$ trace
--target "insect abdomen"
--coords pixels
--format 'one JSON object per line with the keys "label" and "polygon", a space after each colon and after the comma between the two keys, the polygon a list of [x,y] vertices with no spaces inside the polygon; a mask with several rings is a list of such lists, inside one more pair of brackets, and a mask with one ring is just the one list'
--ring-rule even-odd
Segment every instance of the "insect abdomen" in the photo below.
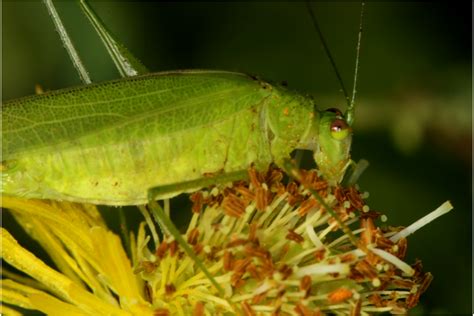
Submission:
{"label": "insect abdomen", "polygon": [[125,205],[146,203],[147,190],[152,187],[200,178],[207,174],[244,170],[252,163],[269,164],[272,160],[268,138],[261,125],[265,98],[246,98],[245,102],[253,102],[252,106],[236,112],[223,120],[217,120],[204,126],[196,126],[169,133],[158,132],[154,127],[153,121],[141,125],[139,130],[140,137],[134,137],[127,128],[133,130],[132,126],[104,131],[76,140],[74,146],[69,145],[62,148],[35,151],[12,160],[14,168],[10,171],[6,170],[7,180],[4,184],[4,193],[33,198],[61,199],[100,204]]}

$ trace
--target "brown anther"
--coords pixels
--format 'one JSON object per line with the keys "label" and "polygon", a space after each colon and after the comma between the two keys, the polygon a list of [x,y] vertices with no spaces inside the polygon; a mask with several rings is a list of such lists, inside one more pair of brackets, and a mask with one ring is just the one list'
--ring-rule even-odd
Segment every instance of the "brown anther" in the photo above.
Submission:
{"label": "brown anther", "polygon": [[363,212],[359,214],[360,218],[372,218],[370,219],[375,220],[381,217],[382,213],[377,211],[371,210],[367,211],[369,212]]}
{"label": "brown anther", "polygon": [[169,245],[170,256],[172,257],[177,253],[178,249],[178,244],[176,240],[173,240]]}
{"label": "brown anther", "polygon": [[288,240],[295,241],[293,242],[299,243],[303,243],[304,239],[301,235],[297,233],[294,230],[290,229],[289,228],[287,235],[284,237]]}
{"label": "brown anther", "polygon": [[414,307],[418,304],[421,293],[419,292],[415,292],[417,293],[412,293],[407,297],[406,302],[406,307],[410,309]]}
{"label": "brown anther", "polygon": [[256,316],[256,314],[251,307],[246,301],[245,301],[241,303],[241,305],[242,309],[245,316]]}
{"label": "brown anther", "polygon": [[405,257],[408,245],[407,247],[407,240],[406,238],[402,238],[398,241],[397,246],[398,244],[398,252],[396,256],[401,259]]}
{"label": "brown anther", "polygon": [[298,210],[298,214],[299,216],[303,216],[307,214],[311,209],[315,208],[320,204],[312,197],[310,197],[302,202]]}
{"label": "brown anther", "polygon": [[223,265],[224,271],[229,271],[233,270],[234,262],[233,256],[231,252],[226,250],[224,253],[223,260]]}
{"label": "brown anther", "polygon": [[159,308],[155,310],[154,309],[153,315],[156,316],[169,316],[170,314],[169,310],[165,308]]}
{"label": "brown anther", "polygon": [[271,258],[266,258],[268,259],[264,259],[261,263],[262,267],[267,273],[271,275],[274,271],[275,269],[273,261],[272,262]]}
{"label": "brown anther", "polygon": [[317,192],[321,197],[326,198],[328,195],[328,191],[325,189],[321,189],[323,190],[317,190]]}
{"label": "brown anther", "polygon": [[301,182],[305,187],[318,191],[319,194],[324,197],[327,196],[327,192],[328,184],[325,180],[320,179],[315,171],[306,171],[302,170],[301,173],[302,173]]}
{"label": "brown anther", "polygon": [[299,287],[301,291],[307,291],[311,289],[312,281],[311,276],[307,275],[306,275],[302,278],[301,278]]}
{"label": "brown anther", "polygon": [[343,187],[338,185],[334,190],[334,195],[337,201],[341,204],[347,199],[345,193],[344,194],[344,189]]}
{"label": "brown anther", "polygon": [[153,302],[153,290],[151,285],[146,281],[145,280],[144,289],[144,294],[145,300],[151,303]]}
{"label": "brown anther", "polygon": [[199,235],[199,231],[197,227],[193,229],[189,232],[187,239],[187,242],[192,245],[195,245],[198,241]]}
{"label": "brown anther", "polygon": [[377,248],[390,251],[393,247],[394,243],[392,241],[381,234],[380,231],[377,231],[375,238],[375,243],[377,246]]}
{"label": "brown anther", "polygon": [[424,275],[423,272],[423,268],[421,260],[417,259],[416,258],[414,265],[413,263],[412,267],[415,271],[414,278],[419,277]]}
{"label": "brown anther", "polygon": [[245,272],[245,270],[248,264],[249,264],[252,262],[252,258],[246,258],[244,259],[239,259],[234,261],[234,267],[233,271],[236,273],[241,273]]}
{"label": "brown anther", "polygon": [[231,277],[231,285],[235,288],[239,288],[245,285],[245,280],[242,278],[243,274],[244,273],[233,273]]}
{"label": "brown anther", "polygon": [[278,272],[280,272],[282,276],[282,279],[285,280],[291,275],[293,271],[291,267],[289,265],[285,264],[280,268],[279,267]]}
{"label": "brown anther", "polygon": [[319,194],[323,196],[327,196],[328,183],[324,180],[319,180],[315,182],[314,182],[313,186],[315,190],[317,190]]}
{"label": "brown anther", "polygon": [[226,215],[233,217],[239,218],[240,217],[245,213],[245,210],[246,206],[242,200],[234,194],[230,194],[223,198],[222,206]]}
{"label": "brown anther", "polygon": [[165,287],[165,293],[168,295],[170,295],[177,291],[176,290],[175,286],[171,283],[170,284],[166,284]]}
{"label": "brown anther", "polygon": [[204,200],[203,195],[201,191],[198,191],[191,194],[190,199],[192,202],[192,212],[195,213],[200,213],[202,209],[204,202]]}
{"label": "brown anther", "polygon": [[257,210],[262,211],[264,211],[268,205],[268,203],[271,198],[271,193],[266,189],[262,187],[257,187],[255,191],[255,198],[256,206]]}
{"label": "brown anther", "polygon": [[281,300],[279,300],[274,303],[278,305],[274,305],[274,307],[273,305],[274,309],[272,313],[271,316],[280,316],[281,314],[281,307],[282,303]]}
{"label": "brown anther", "polygon": [[273,193],[274,191],[276,196],[280,196],[287,193],[286,188],[286,186],[281,183],[277,184],[279,185],[275,185],[271,188],[273,188]]}
{"label": "brown anther", "polygon": [[348,253],[341,255],[339,258],[341,263],[345,263],[354,261],[358,258],[352,253]]}
{"label": "brown anther", "polygon": [[270,188],[275,188],[273,187],[277,186],[281,185],[281,182],[283,178],[283,174],[280,169],[275,169],[271,168],[270,170],[269,168],[269,173],[267,176],[267,183],[268,183]]}
{"label": "brown anther", "polygon": [[193,316],[204,316],[204,304],[201,302],[197,302],[194,306],[193,312]]}
{"label": "brown anther", "polygon": [[294,309],[295,313],[299,316],[313,316],[314,314],[314,313],[311,309],[304,305],[300,302],[298,302]]}
{"label": "brown anther", "polygon": [[250,181],[254,189],[260,187],[261,187],[261,183],[263,183],[263,180],[261,176],[253,166],[251,166],[248,171]]}
{"label": "brown anther", "polygon": [[384,306],[382,298],[379,294],[373,294],[369,296],[368,299],[369,302],[377,307],[382,307]]}
{"label": "brown anther", "polygon": [[258,281],[262,280],[263,279],[263,275],[259,273],[259,272],[256,267],[253,263],[250,263],[246,268],[246,272],[248,272],[252,278]]}
{"label": "brown anther", "polygon": [[334,304],[342,302],[352,297],[353,293],[352,291],[346,288],[341,287],[341,288],[334,290],[333,292],[329,293],[327,297],[329,302],[332,304]]}
{"label": "brown anther", "polygon": [[350,312],[350,316],[360,316],[361,314],[362,300],[359,298],[360,299],[356,300],[355,305],[352,306]]}
{"label": "brown anther", "polygon": [[416,284],[412,281],[407,279],[394,279],[392,282],[393,285],[400,289],[410,289]]}
{"label": "brown anther", "polygon": [[346,196],[350,202],[353,207],[359,210],[363,210],[362,209],[365,204],[363,200],[360,195],[360,194],[354,186],[351,186],[346,193]]}
{"label": "brown anther", "polygon": [[149,274],[153,273],[156,269],[157,268],[157,264],[153,262],[149,261],[141,261],[141,263],[140,264],[144,272]]}
{"label": "brown anther", "polygon": [[418,290],[419,293],[421,294],[425,292],[431,283],[433,279],[433,278],[432,274],[428,272],[428,273],[425,274],[420,284],[420,286]]}
{"label": "brown anther", "polygon": [[321,248],[321,249],[316,250],[314,253],[315,260],[318,262],[323,260],[325,257],[326,250],[325,248]]}
{"label": "brown anther", "polygon": [[365,281],[365,278],[363,274],[358,271],[355,267],[351,267],[350,271],[349,278],[357,282],[361,282]]}
{"label": "brown anther", "polygon": [[155,255],[160,258],[162,259],[165,255],[168,248],[168,243],[166,241],[162,241],[160,245],[157,248],[155,252]]}
{"label": "brown anther", "polygon": [[210,250],[210,252],[206,253],[206,258],[210,261],[216,261],[217,255],[219,251],[220,253],[221,248],[216,246],[212,246]]}
{"label": "brown anther", "polygon": [[303,196],[298,192],[298,186],[295,182],[291,182],[287,184],[286,190],[289,195],[287,199],[288,204],[291,206],[293,206],[303,200]]}
{"label": "brown anther", "polygon": [[213,195],[209,195],[209,196],[205,198],[204,203],[205,204],[212,206],[213,205],[219,205],[222,203],[224,196],[221,191],[221,194],[216,195],[218,196]]}
{"label": "brown anther", "polygon": [[372,252],[366,252],[366,254],[365,261],[373,267],[374,267],[379,263],[384,262],[384,260],[380,257]]}
{"label": "brown anther", "polygon": [[267,292],[262,292],[264,293],[261,293],[257,295],[255,295],[252,299],[251,303],[255,305],[258,304],[264,300],[267,296]]}
{"label": "brown anther", "polygon": [[235,191],[240,194],[246,203],[250,203],[249,202],[254,200],[255,196],[255,194],[250,191],[247,186],[241,185],[239,185],[235,187]]}
{"label": "brown anther", "polygon": [[361,228],[364,228],[364,230],[361,234],[361,239],[360,239],[363,245],[366,246],[373,243],[375,238],[374,233],[376,229],[372,219],[368,218],[366,219],[361,219],[360,224],[361,222]]}
{"label": "brown anther", "polygon": [[249,256],[257,257],[260,258],[267,259],[271,258],[271,255],[269,251],[264,248],[251,246],[252,245],[249,245],[245,247],[245,253]]}
{"label": "brown anther", "polygon": [[237,239],[236,239],[229,242],[226,246],[227,248],[231,248],[243,245],[247,243],[249,241],[245,239],[239,239],[241,238]]}
{"label": "brown anther", "polygon": [[302,182],[311,183],[316,181],[319,180],[317,173],[309,170],[300,170],[300,173]]}
{"label": "brown anther", "polygon": [[193,252],[196,254],[200,254],[204,248],[205,247],[201,244],[199,243],[193,246]]}
{"label": "brown anther", "polygon": [[355,265],[355,269],[361,273],[362,275],[371,280],[377,277],[377,272],[373,266],[368,263],[366,259],[360,261]]}
{"label": "brown anther", "polygon": [[258,243],[257,233],[257,229],[258,227],[256,223],[251,223],[249,226],[249,232],[248,241],[252,243]]}
{"label": "brown anther", "polygon": [[278,298],[282,298],[286,293],[286,287],[284,285],[280,285],[279,289],[276,296]]}

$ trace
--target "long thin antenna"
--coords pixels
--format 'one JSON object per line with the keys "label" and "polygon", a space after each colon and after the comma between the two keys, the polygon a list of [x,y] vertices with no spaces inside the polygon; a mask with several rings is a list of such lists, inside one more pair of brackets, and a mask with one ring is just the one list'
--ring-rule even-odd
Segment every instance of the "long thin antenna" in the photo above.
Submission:
{"label": "long thin antenna", "polygon": [[311,18],[314,27],[316,31],[317,32],[326,54],[335,72],[340,85],[348,106],[348,108],[351,108],[351,104],[348,93],[345,87],[341,76],[336,65],[324,36],[323,35],[318,23],[316,17],[312,8],[309,0],[306,1],[307,8]]}
{"label": "long thin antenna", "polygon": [[362,33],[363,23],[363,15],[365,3],[362,0],[361,5],[360,19],[359,28],[358,39],[356,51],[356,57],[354,75],[352,98],[348,108],[345,116],[346,116],[347,123],[351,126],[352,126],[354,120],[354,116],[355,108],[354,108],[356,92],[357,82],[359,67],[359,60],[361,44]]}
{"label": "long thin antenna", "polygon": [[49,13],[57,31],[64,46],[69,55],[71,60],[79,75],[82,82],[89,85],[92,81],[85,67],[66,30],[56,9],[52,1],[53,0],[42,0]]}

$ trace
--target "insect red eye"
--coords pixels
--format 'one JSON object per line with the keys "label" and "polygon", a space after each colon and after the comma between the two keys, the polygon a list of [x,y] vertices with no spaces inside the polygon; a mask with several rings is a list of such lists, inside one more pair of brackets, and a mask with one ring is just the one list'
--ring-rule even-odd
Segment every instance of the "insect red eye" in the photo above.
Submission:
{"label": "insect red eye", "polygon": [[342,117],[343,115],[341,111],[339,109],[335,108],[330,108],[325,111],[330,112],[337,114],[336,115],[336,116],[340,116]]}
{"label": "insect red eye", "polygon": [[331,136],[336,139],[338,140],[342,140],[346,138],[349,134],[350,132],[350,128],[346,121],[342,119],[337,119],[333,120],[330,127],[331,131]]}

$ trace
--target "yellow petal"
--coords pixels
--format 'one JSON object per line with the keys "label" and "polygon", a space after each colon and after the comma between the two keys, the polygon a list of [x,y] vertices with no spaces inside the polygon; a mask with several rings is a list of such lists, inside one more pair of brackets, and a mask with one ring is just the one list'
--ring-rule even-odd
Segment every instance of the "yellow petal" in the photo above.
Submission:
{"label": "yellow petal", "polygon": [[20,316],[23,315],[19,312],[9,307],[4,305],[0,305],[0,315],[11,316]]}
{"label": "yellow petal", "polygon": [[52,296],[45,293],[37,293],[29,296],[29,299],[36,310],[38,310],[48,315],[55,316],[61,316],[65,315],[72,316],[84,316],[89,314],[83,312],[82,310],[72,304],[66,303]]}
{"label": "yellow petal", "polygon": [[32,288],[15,282],[7,279],[3,279],[1,283],[2,294],[1,297],[2,302],[12,305],[20,307],[26,309],[33,309],[33,308],[27,297],[27,293],[40,292],[37,290]]}
{"label": "yellow petal", "polygon": [[72,304],[63,302],[47,293],[13,281],[11,280],[2,280],[2,287],[3,291],[2,296],[2,301],[9,304],[21,307],[21,308],[40,311],[49,315],[71,315],[75,316],[84,315],[88,315]]}
{"label": "yellow petal", "polygon": [[65,300],[75,305],[85,312],[88,313],[102,315],[112,314],[121,315],[127,315],[129,314],[110,304],[106,303],[72,282],[69,278],[54,270],[32,254],[32,253],[21,247],[9,232],[1,227],[1,235],[3,246],[1,250],[1,254],[4,260],[19,270],[24,272],[45,285],[54,293]]}
{"label": "yellow petal", "polygon": [[124,297],[138,301],[143,301],[141,294],[142,292],[139,288],[139,282],[136,275],[134,274],[129,260],[121,244],[121,241],[119,237],[111,232],[99,227],[95,227],[91,229],[90,234],[93,239],[98,241],[99,247],[96,247],[94,256],[102,264],[100,265],[101,271],[108,284],[120,297]]}

